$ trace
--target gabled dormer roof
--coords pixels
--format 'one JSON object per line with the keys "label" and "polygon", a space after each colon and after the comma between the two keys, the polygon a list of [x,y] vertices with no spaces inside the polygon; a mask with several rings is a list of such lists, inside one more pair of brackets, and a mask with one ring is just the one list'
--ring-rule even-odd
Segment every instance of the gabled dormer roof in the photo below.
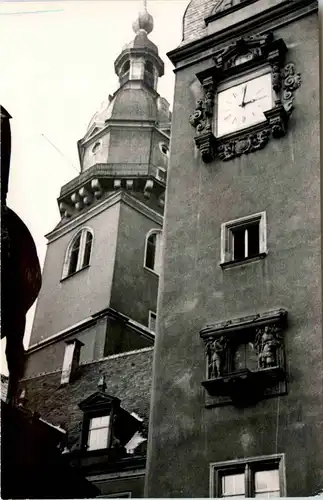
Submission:
{"label": "gabled dormer roof", "polygon": [[78,405],[83,412],[87,412],[97,410],[110,410],[113,408],[118,408],[120,405],[120,399],[109,395],[101,391],[97,391],[78,404]]}

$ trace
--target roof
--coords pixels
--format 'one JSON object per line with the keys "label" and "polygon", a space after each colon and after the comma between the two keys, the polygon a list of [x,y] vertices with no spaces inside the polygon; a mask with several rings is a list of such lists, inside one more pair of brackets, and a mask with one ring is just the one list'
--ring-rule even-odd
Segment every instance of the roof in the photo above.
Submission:
{"label": "roof", "polygon": [[105,374],[106,388],[106,393],[121,400],[121,407],[130,413],[135,412],[143,421],[143,435],[147,438],[150,401],[153,350],[144,349],[120,357],[108,358],[92,363],[81,365],[79,375],[74,381],[64,386],[60,386],[61,372],[52,373],[25,380],[20,383],[26,389],[27,403],[28,408],[39,413],[44,420],[68,431],[68,447],[72,450],[77,449],[80,441],[83,413],[78,404],[97,391],[97,385],[100,377]]}
{"label": "roof", "polygon": [[112,99],[110,97],[101,103],[99,110],[95,113],[90,122],[87,131],[95,123],[99,128],[103,128],[106,124],[106,120],[149,120],[153,121],[157,120],[157,99],[153,97],[152,93],[145,88],[139,81],[135,83],[129,81],[118,90],[117,90]]}
{"label": "roof", "polygon": [[207,31],[206,26],[204,20],[211,14],[221,1],[222,0],[191,0],[188,5],[184,14],[183,19],[183,38],[180,46],[207,35]]}

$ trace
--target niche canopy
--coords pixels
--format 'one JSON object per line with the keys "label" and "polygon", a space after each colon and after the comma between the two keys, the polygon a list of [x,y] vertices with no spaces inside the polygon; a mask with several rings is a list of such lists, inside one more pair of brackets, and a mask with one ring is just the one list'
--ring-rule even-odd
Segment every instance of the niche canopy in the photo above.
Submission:
{"label": "niche canopy", "polygon": [[274,39],[273,33],[269,32],[239,39],[217,52],[213,57],[214,66],[196,74],[202,86],[204,95],[197,103],[195,112],[189,118],[191,124],[196,130],[195,143],[200,150],[203,162],[212,162],[216,157],[225,161],[263,148],[271,138],[280,138],[286,134],[288,121],[293,108],[294,92],[301,84],[301,75],[295,72],[295,67],[293,63],[284,64],[287,47],[282,39]]}

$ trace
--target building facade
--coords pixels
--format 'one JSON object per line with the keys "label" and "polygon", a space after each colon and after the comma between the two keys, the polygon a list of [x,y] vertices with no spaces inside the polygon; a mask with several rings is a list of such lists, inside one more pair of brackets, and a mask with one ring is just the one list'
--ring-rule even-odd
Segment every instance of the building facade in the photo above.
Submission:
{"label": "building facade", "polygon": [[43,273],[43,283],[37,304],[29,348],[26,354],[25,376],[21,383],[27,399],[26,406],[68,433],[63,454],[67,463],[79,469],[99,489],[102,496],[115,497],[143,496],[153,347],[154,343],[158,284],[162,251],[162,232],[171,116],[168,102],[157,93],[157,82],[164,72],[164,65],[155,46],[148,37],[153,28],[153,19],[145,9],[133,23],[134,37],[122,50],[115,62],[115,71],[119,79],[119,89],[104,102],[91,120],[85,135],[78,143],[81,174],[62,187],[58,201],[61,218],[58,224],[47,236],[48,244]]}
{"label": "building facade", "polygon": [[317,2],[309,0],[246,0],[242,1],[191,0],[183,18],[183,40],[180,46],[168,54],[175,67],[176,76],[170,159],[164,227],[164,256],[160,287],[150,421],[145,495],[149,497],[232,497],[311,496],[323,490],[322,417],[322,359],[321,220],[319,134],[319,50]]}

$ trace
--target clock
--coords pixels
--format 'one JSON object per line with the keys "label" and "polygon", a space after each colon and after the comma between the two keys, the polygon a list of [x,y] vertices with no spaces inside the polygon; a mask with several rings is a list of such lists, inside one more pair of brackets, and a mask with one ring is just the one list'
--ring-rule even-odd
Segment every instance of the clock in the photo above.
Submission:
{"label": "clock", "polygon": [[267,120],[263,113],[273,107],[272,75],[269,71],[268,73],[255,77],[250,77],[241,83],[231,84],[229,88],[227,84],[225,89],[217,91],[217,137],[232,133]]}
{"label": "clock", "polygon": [[236,157],[263,149],[270,140],[281,138],[286,134],[289,118],[293,109],[294,93],[301,83],[301,74],[296,72],[294,63],[285,63],[287,47],[283,39],[275,39],[272,31],[239,38],[216,52],[212,57],[215,64],[195,74],[202,86],[204,97],[197,99],[195,111],[189,117],[190,124],[196,129],[194,141],[201,154],[202,160],[206,163],[212,162],[217,158],[224,161],[228,161]]}

